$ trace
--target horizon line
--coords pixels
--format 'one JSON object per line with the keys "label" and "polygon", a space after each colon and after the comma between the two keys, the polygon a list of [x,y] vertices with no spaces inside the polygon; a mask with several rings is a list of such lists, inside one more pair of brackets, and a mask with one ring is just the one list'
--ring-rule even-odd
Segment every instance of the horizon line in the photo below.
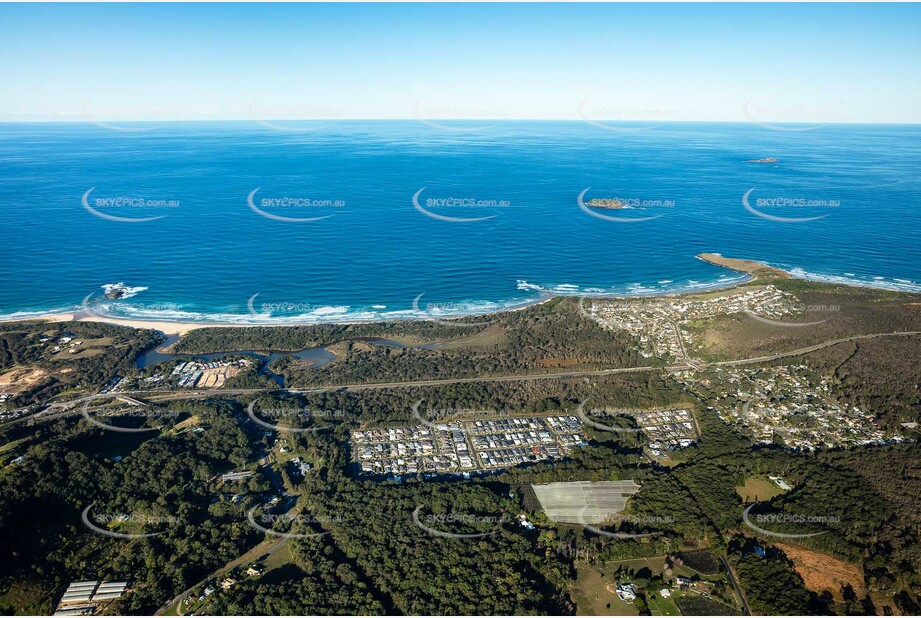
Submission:
{"label": "horizon line", "polygon": [[114,118],[79,119],[44,119],[22,120],[0,118],[0,124],[82,124],[117,123],[130,124],[164,123],[247,122],[256,124],[274,122],[319,122],[330,123],[353,122],[414,122],[423,124],[437,122],[479,123],[483,122],[500,123],[527,122],[567,122],[593,124],[646,124],[650,123],[665,124],[736,124],[809,125],[862,126],[873,125],[896,126],[921,126],[921,121],[875,121],[853,122],[810,120],[773,120],[769,121],[692,119],[682,120],[649,118],[641,120],[613,119],[555,118],[492,118],[486,117],[473,119],[469,118],[369,118],[356,117],[352,118],[169,118],[133,119],[129,120]]}

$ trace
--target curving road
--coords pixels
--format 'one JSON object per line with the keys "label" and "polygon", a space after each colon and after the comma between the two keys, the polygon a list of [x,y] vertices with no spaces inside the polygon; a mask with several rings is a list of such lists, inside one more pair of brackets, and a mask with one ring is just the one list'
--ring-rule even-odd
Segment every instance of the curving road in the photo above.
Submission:
{"label": "curving road", "polygon": [[[50,420],[81,413],[71,408],[87,401],[114,398],[118,396],[137,395],[149,400],[161,400],[204,397],[209,397],[218,394],[247,394],[281,390],[292,393],[313,393],[346,390],[353,391],[434,386],[467,383],[490,382],[495,383],[533,381],[647,372],[698,370],[705,369],[689,364],[663,366],[649,366],[549,373],[466,377],[366,383],[357,383],[286,389],[262,388],[167,390],[151,391],[127,391],[115,393],[90,395],[65,402],[54,403],[46,410],[36,415],[19,419],[10,423]],[[854,341],[884,337],[921,335],[921,331],[897,331],[897,332],[856,335],[837,339],[789,351],[757,357],[711,363],[712,366],[734,366],[767,362],[793,356],[799,356],[832,346]],[[62,410],[52,413],[52,409]]]}
{"label": "curving road", "polygon": [[767,362],[790,356],[797,356],[805,354],[838,344],[859,340],[876,338],[880,337],[901,336],[920,335],[921,331],[896,331],[898,332],[856,335],[829,341],[788,352],[771,355],[732,361],[725,361],[713,363],[714,365],[729,366],[762,362]]}

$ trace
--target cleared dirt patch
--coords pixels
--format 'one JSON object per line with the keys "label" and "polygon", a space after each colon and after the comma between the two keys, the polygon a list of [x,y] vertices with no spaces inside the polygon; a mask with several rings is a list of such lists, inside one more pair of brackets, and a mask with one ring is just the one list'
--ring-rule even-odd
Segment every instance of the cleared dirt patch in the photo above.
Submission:
{"label": "cleared dirt patch", "polygon": [[202,374],[196,384],[196,388],[219,388],[223,387],[227,379],[234,377],[242,371],[241,367],[234,365],[221,367],[211,368],[203,370]]}
{"label": "cleared dirt patch", "polygon": [[25,391],[51,375],[47,370],[37,367],[16,367],[0,375],[0,392],[13,393],[19,393]]}
{"label": "cleared dirt patch", "polygon": [[774,544],[779,548],[793,561],[795,569],[803,579],[806,587],[814,592],[819,593],[827,590],[831,593],[836,602],[843,602],[842,586],[850,584],[859,599],[866,596],[863,570],[861,565],[845,562],[826,554],[787,544]]}

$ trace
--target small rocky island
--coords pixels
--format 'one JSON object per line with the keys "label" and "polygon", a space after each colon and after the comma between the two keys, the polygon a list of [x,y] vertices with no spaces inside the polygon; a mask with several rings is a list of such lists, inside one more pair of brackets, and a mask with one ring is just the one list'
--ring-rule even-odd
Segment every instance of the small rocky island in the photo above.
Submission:
{"label": "small rocky island", "polygon": [[755,159],[746,161],[747,163],[764,164],[771,164],[780,162],[776,157],[766,157],[768,158]]}
{"label": "small rocky island", "polygon": [[104,286],[105,290],[104,297],[111,300],[117,300],[126,297],[130,295],[131,289],[123,283],[117,283]]}

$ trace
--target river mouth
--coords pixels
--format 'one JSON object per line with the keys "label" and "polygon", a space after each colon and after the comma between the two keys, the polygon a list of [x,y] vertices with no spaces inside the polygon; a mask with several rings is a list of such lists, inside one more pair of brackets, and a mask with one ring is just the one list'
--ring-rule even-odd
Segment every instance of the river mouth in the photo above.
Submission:
{"label": "river mouth", "polygon": [[[316,346],[292,352],[276,351],[235,350],[203,354],[184,354],[161,351],[174,345],[181,336],[177,334],[164,335],[165,341],[139,356],[136,362],[137,369],[145,369],[159,363],[177,359],[207,362],[233,355],[247,356],[261,361],[260,374],[271,378],[280,387],[284,387],[284,377],[270,370],[270,366],[276,361],[283,358],[292,357],[310,362],[312,370],[322,367],[335,359],[336,355],[328,350],[326,346]],[[364,337],[351,340],[358,341],[377,346],[405,349],[434,349],[440,346],[439,342],[414,346],[383,338]]]}

